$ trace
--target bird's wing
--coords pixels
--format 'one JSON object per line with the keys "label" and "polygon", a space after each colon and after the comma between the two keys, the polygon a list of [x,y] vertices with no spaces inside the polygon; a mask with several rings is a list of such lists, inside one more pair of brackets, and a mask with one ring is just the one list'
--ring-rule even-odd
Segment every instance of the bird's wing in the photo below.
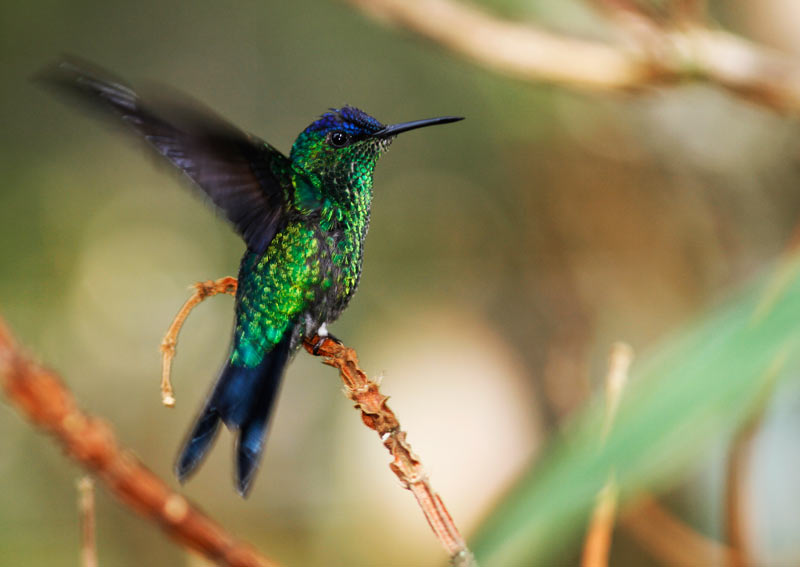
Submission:
{"label": "bird's wing", "polygon": [[39,75],[43,83],[89,106],[118,116],[134,131],[143,137],[155,150],[180,169],[198,187],[202,190],[233,224],[250,249],[259,253],[264,252],[284,221],[286,206],[281,176],[291,168],[288,158],[265,142],[243,132],[196,102],[173,94],[170,104],[147,104],[131,89],[107,73],[82,62],[66,60]]}

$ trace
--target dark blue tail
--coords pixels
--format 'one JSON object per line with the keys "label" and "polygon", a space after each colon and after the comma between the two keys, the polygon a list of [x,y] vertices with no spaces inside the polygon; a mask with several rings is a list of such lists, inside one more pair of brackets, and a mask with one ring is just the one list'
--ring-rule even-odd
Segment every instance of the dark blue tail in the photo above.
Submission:
{"label": "dark blue tail", "polygon": [[258,366],[250,368],[232,366],[229,362],[224,368],[186,441],[176,464],[175,472],[181,482],[188,478],[201,462],[215,439],[221,420],[232,430],[238,430],[239,435],[236,447],[236,484],[240,495],[246,496],[259,463],[264,444],[269,417],[289,355],[290,332],[286,337],[269,352]]}

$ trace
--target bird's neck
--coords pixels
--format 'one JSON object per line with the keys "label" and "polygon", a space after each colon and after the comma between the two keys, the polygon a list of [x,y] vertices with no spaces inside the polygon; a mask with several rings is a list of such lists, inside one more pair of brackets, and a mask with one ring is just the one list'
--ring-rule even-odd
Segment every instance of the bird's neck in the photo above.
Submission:
{"label": "bird's neck", "polygon": [[374,163],[338,162],[323,168],[306,169],[296,168],[293,184],[295,191],[295,205],[302,210],[316,209],[326,212],[322,217],[331,217],[334,222],[368,217],[371,204],[373,179]]}
{"label": "bird's neck", "polygon": [[363,240],[368,226],[372,197],[372,179],[371,171],[369,176],[361,176],[357,178],[352,178],[343,183],[338,179],[333,179],[323,185],[322,192],[325,197],[322,209],[321,228],[327,232],[342,232],[347,234],[349,238],[355,238]]}

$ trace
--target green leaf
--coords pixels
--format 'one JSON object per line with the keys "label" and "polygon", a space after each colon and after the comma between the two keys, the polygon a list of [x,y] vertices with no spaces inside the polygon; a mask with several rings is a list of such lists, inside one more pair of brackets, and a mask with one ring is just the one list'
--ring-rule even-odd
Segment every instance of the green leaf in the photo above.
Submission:
{"label": "green leaf", "polygon": [[790,375],[797,379],[800,353],[800,259],[797,255],[785,259],[774,271],[752,283],[728,303],[689,326],[634,363],[630,379],[612,429],[604,444],[600,440],[605,410],[599,400],[585,409],[503,498],[470,541],[482,566],[543,565],[580,539],[597,495],[612,469],[623,498],[665,485],[703,456],[706,449],[735,432],[760,405],[777,380]]}

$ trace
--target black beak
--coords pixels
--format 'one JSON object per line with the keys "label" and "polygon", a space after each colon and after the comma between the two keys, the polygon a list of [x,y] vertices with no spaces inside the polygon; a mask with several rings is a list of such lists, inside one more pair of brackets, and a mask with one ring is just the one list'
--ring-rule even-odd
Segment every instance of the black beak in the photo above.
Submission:
{"label": "black beak", "polygon": [[383,138],[394,136],[400,133],[419,128],[435,125],[445,124],[458,121],[463,120],[463,117],[445,116],[402,123],[390,125],[374,133],[372,137]]}

